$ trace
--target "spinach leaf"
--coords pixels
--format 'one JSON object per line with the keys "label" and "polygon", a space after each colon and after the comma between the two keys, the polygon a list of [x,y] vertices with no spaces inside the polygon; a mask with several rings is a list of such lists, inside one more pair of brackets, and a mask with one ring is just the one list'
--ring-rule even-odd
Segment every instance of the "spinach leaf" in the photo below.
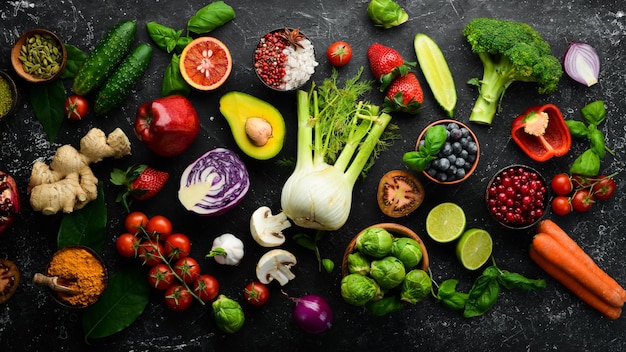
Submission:
{"label": "spinach leaf", "polygon": [[500,287],[497,276],[489,276],[484,274],[477,278],[469,293],[469,296],[465,305],[464,313],[463,314],[465,318],[475,317],[486,313],[496,302],[500,291]]}
{"label": "spinach leaf", "polygon": [[98,184],[98,197],[89,203],[83,208],[64,215],[58,232],[57,241],[57,246],[59,249],[69,245],[84,245],[91,248],[97,252],[101,252],[107,236],[106,226],[107,216],[106,203],[105,205],[102,182]]}
{"label": "spinach leaf", "polygon": [[182,33],[182,30],[176,30],[153,21],[146,24],[146,28],[149,35],[152,40],[158,48],[170,54],[174,49]]}
{"label": "spinach leaf", "polygon": [[587,138],[588,136],[589,131],[587,127],[584,122],[573,120],[565,120],[566,124],[569,130],[571,135],[576,138]]}
{"label": "spinach leaf", "polygon": [[82,320],[82,325],[85,336],[85,340],[92,338],[100,338],[112,335],[124,329],[133,323],[142,313],[149,302],[151,290],[144,273],[141,267],[134,265],[112,275],[109,279],[108,286],[98,301],[93,305],[85,309]]}
{"label": "spinach leaf", "polygon": [[581,109],[581,113],[584,119],[588,124],[592,125],[597,126],[604,121],[606,114],[605,106],[603,101],[598,100],[588,104]]}
{"label": "spinach leaf", "polygon": [[590,148],[597,154],[599,158],[604,158],[605,154],[605,148],[606,148],[604,139],[604,135],[601,131],[596,128],[592,128],[590,132],[589,138],[590,144]]}
{"label": "spinach leaf", "polygon": [[507,271],[502,271],[502,272],[498,279],[500,284],[507,289],[511,289],[515,288],[525,290],[531,290],[542,289],[546,287],[546,281],[541,279],[536,280],[527,278],[520,274]]}
{"label": "spinach leaf", "polygon": [[598,175],[601,165],[600,158],[597,154],[593,149],[588,149],[577,157],[571,166],[569,170],[570,174],[578,174],[590,177]]}
{"label": "spinach leaf", "polygon": [[74,78],[83,64],[86,58],[86,54],[82,51],[76,47],[66,43],[67,59],[67,63],[65,68],[60,77],[62,79],[67,79]]}
{"label": "spinach leaf", "polygon": [[188,31],[199,34],[207,33],[225,24],[235,18],[235,13],[233,8],[222,1],[215,1],[197,11],[188,21],[187,26]]}
{"label": "spinach leaf", "polygon": [[50,142],[54,142],[56,136],[65,116],[64,112],[65,90],[62,80],[56,80],[49,83],[34,85],[30,85],[29,92],[30,98],[30,102],[33,108],[35,115],[46,133]]}
{"label": "spinach leaf", "polygon": [[161,96],[178,95],[187,96],[190,94],[191,88],[186,82],[181,75],[179,65],[180,60],[179,55],[173,54],[171,59],[164,73],[161,90]]}

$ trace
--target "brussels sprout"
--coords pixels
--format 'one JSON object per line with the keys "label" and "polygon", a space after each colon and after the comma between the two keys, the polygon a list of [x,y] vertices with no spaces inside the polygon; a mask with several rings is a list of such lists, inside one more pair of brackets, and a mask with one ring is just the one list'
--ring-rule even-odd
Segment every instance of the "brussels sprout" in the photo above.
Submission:
{"label": "brussels sprout", "polygon": [[401,301],[397,295],[393,295],[391,296],[387,296],[379,300],[375,301],[371,301],[366,304],[365,307],[372,315],[379,316],[383,316],[390,313],[401,310],[404,306],[405,303]]}
{"label": "brussels sprout", "polygon": [[360,252],[355,252],[348,255],[347,260],[348,269],[349,273],[354,273],[362,275],[368,275],[370,271],[370,267],[371,263],[369,259],[365,255]]}
{"label": "brussels sprout", "polygon": [[374,227],[366,230],[358,237],[355,246],[356,249],[366,255],[376,258],[382,258],[386,256],[390,253],[393,241],[393,237],[386,229]]}
{"label": "brussels sprout", "polygon": [[367,8],[368,15],[375,25],[386,29],[398,26],[408,20],[408,14],[399,4],[392,0],[371,0]]}
{"label": "brussels sprout", "polygon": [[370,277],[357,274],[349,274],[342,279],[341,284],[341,294],[344,300],[348,303],[357,306],[363,306],[368,302],[375,299],[380,299],[382,296],[379,285]]}
{"label": "brussels sprout", "polygon": [[407,273],[401,287],[400,300],[414,304],[424,299],[431,292],[432,282],[429,276],[425,271],[418,269],[414,269]]}
{"label": "brussels sprout", "polygon": [[383,291],[393,288],[401,284],[405,278],[406,272],[403,264],[397,257],[389,256],[382,259],[372,261],[371,266],[370,275],[379,285]]}
{"label": "brussels sprout", "polygon": [[421,260],[423,255],[422,249],[417,241],[411,238],[407,237],[399,237],[394,239],[391,249],[391,255],[401,260],[404,265],[406,270],[410,270],[416,267]]}
{"label": "brussels sprout", "polygon": [[212,303],[212,305],[214,318],[219,329],[228,333],[236,333],[243,325],[245,320],[245,316],[240,304],[236,301],[229,298],[222,294]]}

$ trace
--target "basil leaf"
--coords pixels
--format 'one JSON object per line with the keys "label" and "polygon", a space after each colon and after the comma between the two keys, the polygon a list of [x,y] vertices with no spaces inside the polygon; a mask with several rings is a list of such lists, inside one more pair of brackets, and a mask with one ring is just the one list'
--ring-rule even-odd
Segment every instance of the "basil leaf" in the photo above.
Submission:
{"label": "basil leaf", "polygon": [[305,248],[315,251],[317,250],[317,246],[315,242],[311,237],[307,235],[302,233],[298,233],[293,236],[293,240],[299,245]]}
{"label": "basil leaf", "polygon": [[447,136],[446,128],[442,125],[436,125],[427,129],[424,140],[424,147],[430,155],[434,155],[438,153],[446,142]]}
{"label": "basil leaf", "polygon": [[500,286],[497,277],[481,275],[481,276],[477,278],[471,290],[470,290],[468,299],[466,303],[463,315],[467,318],[479,316],[485,313],[496,303],[500,290]]}
{"label": "basil leaf", "polygon": [[578,174],[589,177],[598,175],[600,168],[600,158],[593,149],[588,149],[576,158],[569,170],[570,174]]}
{"label": "basil leaf", "polygon": [[187,26],[188,31],[199,34],[207,33],[225,24],[236,17],[233,8],[221,1],[216,1],[198,10],[188,21]]}
{"label": "basil leaf", "polygon": [[377,316],[381,316],[401,310],[404,306],[404,303],[395,295],[390,296],[386,296],[379,300],[373,301],[368,302],[365,307],[372,315]]}
{"label": "basil leaf", "polygon": [[590,131],[589,139],[590,143],[590,148],[597,154],[600,159],[604,157],[606,152],[605,147],[604,134],[598,129],[595,128]]}
{"label": "basil leaf", "polygon": [[434,158],[425,153],[421,153],[416,151],[411,151],[404,154],[402,159],[404,164],[413,170],[421,172],[425,170],[429,164]]}
{"label": "basil leaf", "polygon": [[335,265],[333,261],[332,260],[327,258],[323,258],[321,261],[321,263],[327,273],[331,273],[333,270]]}
{"label": "basil leaf", "polygon": [[456,291],[456,287],[459,281],[455,279],[448,279],[441,283],[438,289],[437,300],[443,305],[449,309],[454,310],[460,310],[464,308],[468,298],[468,294]]}
{"label": "basil leaf", "polygon": [[112,275],[109,279],[107,287],[97,302],[93,305],[85,309],[82,320],[82,325],[86,341],[90,338],[100,338],[112,335],[124,329],[133,323],[142,313],[149,302],[151,291],[150,286],[145,278],[145,274],[140,266],[132,265],[125,269]]}
{"label": "basil leaf", "polygon": [[190,94],[191,88],[186,82],[183,78],[180,72],[179,63],[180,60],[178,55],[173,54],[171,59],[164,73],[161,90],[161,96],[178,95],[187,96]]}
{"label": "basil leaf", "polygon": [[48,137],[50,142],[54,142],[56,136],[65,116],[64,112],[65,90],[62,80],[56,80],[50,83],[30,85],[29,91],[30,101],[36,117],[41,124]]}
{"label": "basil leaf", "polygon": [[81,209],[76,210],[71,213],[64,215],[58,232],[57,241],[57,246],[59,249],[69,245],[84,245],[91,248],[97,252],[101,252],[107,237],[106,225],[107,219],[107,212],[104,197],[102,183],[98,183],[98,197],[94,200],[90,202]]}
{"label": "basil leaf", "polygon": [[188,36],[180,36],[182,37],[178,38],[174,52],[178,54],[182,53],[182,52],[187,45],[193,40],[193,38]]}
{"label": "basil leaf", "polygon": [[569,130],[571,135],[576,138],[587,138],[589,131],[587,127],[584,122],[573,120],[565,120],[566,124]]}
{"label": "basil leaf", "polygon": [[546,284],[545,280],[539,279],[540,280],[535,280],[527,278],[520,274],[507,271],[502,271],[502,272],[498,279],[500,284],[507,289],[511,289],[515,288],[525,290],[534,290],[546,288]]}
{"label": "basil leaf", "polygon": [[182,30],[176,31],[176,30],[153,21],[146,24],[146,28],[149,35],[152,40],[158,48],[169,53],[176,47],[177,43],[181,36]]}
{"label": "basil leaf", "polygon": [[67,79],[74,78],[80,69],[83,65],[86,58],[86,54],[81,50],[76,47],[66,43],[67,61],[66,66],[64,70],[60,76],[60,79]]}
{"label": "basil leaf", "polygon": [[603,101],[597,100],[587,105],[581,109],[581,113],[584,119],[587,123],[592,125],[597,126],[604,121],[606,114],[605,106]]}

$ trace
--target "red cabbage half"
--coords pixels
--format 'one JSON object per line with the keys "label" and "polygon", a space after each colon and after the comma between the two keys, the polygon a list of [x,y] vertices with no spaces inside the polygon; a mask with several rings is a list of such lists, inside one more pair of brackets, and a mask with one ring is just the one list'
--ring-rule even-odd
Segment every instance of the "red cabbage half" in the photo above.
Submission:
{"label": "red cabbage half", "polygon": [[181,176],[180,186],[178,196],[181,203],[188,210],[201,215],[221,215],[236,206],[244,197],[248,191],[250,183],[246,167],[236,153],[224,148],[216,148],[204,154],[186,168]]}

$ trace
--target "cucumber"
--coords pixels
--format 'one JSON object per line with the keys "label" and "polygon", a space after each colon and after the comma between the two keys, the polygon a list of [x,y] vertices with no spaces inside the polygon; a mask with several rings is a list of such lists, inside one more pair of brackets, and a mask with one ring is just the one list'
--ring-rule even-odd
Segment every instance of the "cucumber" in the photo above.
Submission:
{"label": "cucumber", "polygon": [[101,115],[120,105],[130,93],[130,91],[137,82],[144,72],[149,64],[152,56],[152,47],[146,43],[141,43],[127,56],[116,71],[109,77],[104,85],[97,94],[94,106],[94,111],[97,115]]}
{"label": "cucumber", "polygon": [[125,56],[129,50],[134,38],[136,31],[136,23],[131,20],[124,20],[112,27],[98,43],[94,49],[88,55],[73,81],[73,90],[76,95],[85,95],[98,88],[115,69]]}

